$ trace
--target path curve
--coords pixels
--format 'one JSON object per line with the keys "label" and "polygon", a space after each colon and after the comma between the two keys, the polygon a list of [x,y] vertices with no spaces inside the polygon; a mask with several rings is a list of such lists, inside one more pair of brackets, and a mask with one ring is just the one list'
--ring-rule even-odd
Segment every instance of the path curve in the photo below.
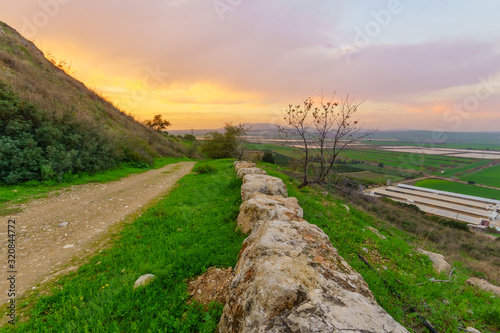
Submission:
{"label": "path curve", "polygon": [[[170,190],[179,179],[191,171],[196,162],[181,162],[139,174],[129,176],[117,181],[106,183],[93,183],[75,186],[61,190],[59,195],[54,194],[44,199],[35,200],[27,204],[22,213],[1,218],[5,220],[5,227],[0,234],[1,239],[7,240],[7,219],[16,219],[16,293],[18,297],[38,284],[47,281],[64,267],[64,271],[76,270],[77,265],[67,267],[73,257],[85,256],[97,250],[95,243],[114,226]],[[5,246],[5,257],[0,282],[0,304],[8,302],[7,293],[9,287],[7,279],[7,247]]]}

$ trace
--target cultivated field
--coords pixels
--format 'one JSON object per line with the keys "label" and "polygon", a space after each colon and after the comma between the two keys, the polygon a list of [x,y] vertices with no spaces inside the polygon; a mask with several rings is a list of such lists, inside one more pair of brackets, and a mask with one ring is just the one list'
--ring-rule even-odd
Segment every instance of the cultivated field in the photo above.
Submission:
{"label": "cultivated field", "polygon": [[478,184],[500,188],[500,164],[484,169],[461,176],[460,179],[467,181],[473,181]]}
{"label": "cultivated field", "polygon": [[417,181],[415,185],[421,187],[464,194],[469,195],[476,196],[493,199],[500,200],[500,190],[491,189],[477,186],[449,181],[437,179],[424,179],[426,180]]}

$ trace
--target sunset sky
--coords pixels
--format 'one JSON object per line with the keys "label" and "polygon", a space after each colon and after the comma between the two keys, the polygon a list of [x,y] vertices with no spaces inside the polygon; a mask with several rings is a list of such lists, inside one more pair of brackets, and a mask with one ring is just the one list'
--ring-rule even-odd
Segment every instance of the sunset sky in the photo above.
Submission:
{"label": "sunset sky", "polygon": [[148,0],[144,1],[130,0],[0,0],[0,20],[12,26],[44,51],[59,59],[69,60],[76,77],[114,102],[125,111],[144,119],[160,114],[173,123],[172,129],[222,128],[224,122],[279,123],[286,105],[299,103],[307,96],[330,95],[336,90],[338,98],[348,94],[363,102],[359,115],[367,128],[460,131],[500,131],[500,0],[469,1],[461,0],[382,1],[374,0]]}

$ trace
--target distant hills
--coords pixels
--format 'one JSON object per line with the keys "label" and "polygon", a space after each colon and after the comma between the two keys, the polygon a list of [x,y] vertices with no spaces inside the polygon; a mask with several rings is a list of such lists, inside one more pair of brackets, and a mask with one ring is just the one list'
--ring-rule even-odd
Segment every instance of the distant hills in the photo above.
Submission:
{"label": "distant hills", "polygon": [[[465,146],[468,144],[474,148],[479,145],[492,146],[498,145],[498,149],[500,149],[500,132],[442,132],[418,130],[396,130],[378,131],[370,137],[375,142],[382,142],[387,141],[387,145],[393,143],[415,145],[434,145],[459,144]],[[276,124],[267,123],[245,123],[244,125],[251,128],[249,132],[249,137],[277,138]],[[223,131],[223,127],[216,129],[182,130],[172,130],[168,132],[176,135],[193,134],[198,137],[202,137],[207,133],[211,131]]]}
{"label": "distant hills", "polygon": [[183,147],[160,133],[153,131],[119,110],[110,103],[89,89],[81,82],[68,75],[63,69],[51,63],[37,47],[5,23],[0,22],[0,182],[13,184],[29,180],[60,179],[65,175],[83,172],[95,172],[112,167],[122,162],[130,162],[140,165],[151,163],[156,156],[179,156],[183,154]]}

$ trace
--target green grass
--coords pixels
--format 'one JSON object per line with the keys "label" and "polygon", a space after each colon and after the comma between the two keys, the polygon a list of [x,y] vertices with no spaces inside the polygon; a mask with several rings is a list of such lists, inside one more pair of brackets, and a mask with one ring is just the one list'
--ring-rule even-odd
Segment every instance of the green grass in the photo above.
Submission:
{"label": "green grass", "polygon": [[[328,235],[332,244],[346,261],[364,277],[374,294],[378,303],[393,317],[412,332],[427,332],[414,313],[410,311],[412,307],[434,325],[438,332],[457,332],[460,327],[473,326],[483,332],[497,332],[500,325],[500,299],[465,284],[465,280],[471,276],[471,272],[464,268],[460,262],[453,263],[457,277],[454,283],[435,283],[428,281],[431,278],[448,280],[447,275],[435,273],[429,260],[413,251],[411,244],[415,241],[413,237],[373,217],[351,205],[349,211],[343,206],[346,202],[330,194],[326,197],[315,190],[308,187],[298,190],[296,186],[298,182],[276,171],[273,166],[262,163],[268,173],[281,178],[287,183],[289,196],[297,197],[301,206],[304,210],[304,218],[309,222],[317,225]],[[374,226],[388,239],[382,240],[369,230],[366,226]],[[378,274],[371,270],[357,257],[358,252],[377,270]],[[388,285],[396,292],[391,292]]]}
{"label": "green grass", "polygon": [[[100,183],[118,180],[129,175],[146,172],[150,169],[136,167],[126,163],[118,167],[91,175],[87,174],[83,174],[66,177],[65,181],[61,183],[54,181],[46,181],[42,182],[36,181],[31,181],[23,184],[15,185],[0,185],[0,216],[7,215],[20,211],[17,209],[8,207],[13,204],[18,204],[33,199],[43,197],[50,192],[61,190],[73,185],[79,185],[94,182]],[[189,160],[185,158],[162,157],[155,160],[152,169],[160,168],[166,165]]]}
{"label": "green grass", "polygon": [[[228,267],[235,265],[244,237],[235,231],[239,206],[241,202],[240,193],[241,181],[235,177],[232,161],[221,160],[207,163],[218,171],[211,174],[189,174],[181,179],[178,186],[165,198],[131,224],[126,226],[116,239],[115,245],[94,257],[76,272],[55,282],[50,296],[34,295],[18,302],[30,315],[29,322],[17,323],[15,332],[214,332],[222,311],[221,304],[213,304],[206,310],[199,304],[187,305],[188,295],[186,281],[203,273],[211,266]],[[134,281],[140,276],[149,273],[155,274],[156,278],[149,286],[133,291]],[[11,331],[14,327],[4,327],[3,331]]]}
{"label": "green grass", "polygon": [[448,177],[457,176],[475,168],[483,166],[488,164],[491,163],[491,160],[480,160],[476,162],[475,162],[455,168],[445,168],[444,173],[438,172],[433,173],[437,175],[444,177]]}
{"label": "green grass", "polygon": [[403,180],[403,178],[401,177],[389,175],[380,174],[369,171],[361,171],[359,172],[343,173],[340,175],[344,176],[363,180],[367,180],[376,183],[383,183],[390,179],[392,181],[396,181]]}
{"label": "green grass", "polygon": [[484,169],[473,172],[460,176],[460,179],[466,181],[473,181],[478,184],[500,188],[500,164]]}
{"label": "green grass", "polygon": [[500,190],[491,189],[478,186],[449,181],[437,179],[427,179],[419,181],[414,185],[426,188],[439,190],[446,191],[468,195],[476,196],[486,198],[500,200]]}

